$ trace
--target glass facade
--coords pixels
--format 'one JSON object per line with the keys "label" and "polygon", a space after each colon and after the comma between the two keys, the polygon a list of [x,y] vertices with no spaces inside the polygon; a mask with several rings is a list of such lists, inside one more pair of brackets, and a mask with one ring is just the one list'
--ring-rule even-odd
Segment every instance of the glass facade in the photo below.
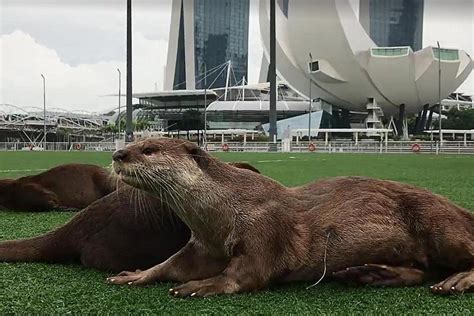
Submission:
{"label": "glass facade", "polygon": [[377,45],[382,47],[409,46],[415,51],[420,50],[422,46],[424,0],[370,0],[369,10],[370,22],[370,35],[372,39]]}
{"label": "glass facade", "polygon": [[177,50],[178,54],[176,61],[175,70],[175,75],[174,79],[173,90],[182,90],[186,89],[186,68],[185,55],[184,32],[184,16],[183,7],[181,4],[180,20],[179,24],[178,41],[178,46]]}
{"label": "glass facade", "polygon": [[[248,39],[249,17],[249,0],[194,0],[194,28],[196,89],[200,89],[204,88],[204,81],[200,79],[204,78],[204,72],[203,63],[206,63],[207,69],[212,69],[225,63],[230,60],[232,65],[233,74],[231,74],[232,83],[239,82],[245,77],[247,78],[248,58]],[[227,70],[220,72],[216,72],[207,77],[207,85],[214,83],[211,88],[224,87],[226,84]]]}
{"label": "glass facade", "polygon": [[289,6],[289,0],[278,0],[278,3],[280,8],[284,15],[288,18]]}
{"label": "glass facade", "polygon": [[441,56],[438,48],[433,48],[433,53],[436,59],[439,59],[440,56],[442,61],[455,61],[459,60],[459,51],[457,50],[449,49],[445,49],[441,48],[440,50],[441,52]]}
{"label": "glass facade", "polygon": [[408,47],[402,47],[398,48],[373,48],[372,51],[372,55],[375,56],[404,56],[408,54]]}

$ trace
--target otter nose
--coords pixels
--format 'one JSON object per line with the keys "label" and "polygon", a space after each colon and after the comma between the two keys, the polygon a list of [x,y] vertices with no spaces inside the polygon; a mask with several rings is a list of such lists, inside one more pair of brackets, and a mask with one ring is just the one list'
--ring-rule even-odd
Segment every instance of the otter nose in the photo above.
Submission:
{"label": "otter nose", "polygon": [[118,150],[113,153],[112,157],[114,161],[120,162],[126,160],[129,155],[128,151],[127,151],[123,149],[122,150]]}

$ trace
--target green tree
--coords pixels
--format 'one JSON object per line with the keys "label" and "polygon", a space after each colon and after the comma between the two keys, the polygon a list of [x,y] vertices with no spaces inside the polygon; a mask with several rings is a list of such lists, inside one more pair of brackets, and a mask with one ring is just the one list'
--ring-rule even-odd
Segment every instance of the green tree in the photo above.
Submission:
{"label": "green tree", "polygon": [[[474,109],[459,109],[453,108],[447,113],[447,118],[443,118],[442,123],[442,129],[456,129],[461,130],[474,129]],[[438,128],[439,124],[437,120],[433,124],[435,129]]]}
{"label": "green tree", "polygon": [[[135,131],[142,131],[147,129],[151,127],[151,124],[149,120],[143,119],[139,119],[137,120],[132,122],[134,132]],[[118,133],[118,125],[114,124],[115,123],[110,123],[102,128],[102,132],[107,133]],[[126,122],[125,119],[121,119],[120,124],[121,128],[121,132],[125,131],[126,126]]]}
{"label": "green tree", "polygon": [[142,119],[138,119],[138,120],[133,122],[134,128],[134,130],[138,131],[142,131],[147,129],[151,127],[151,125],[150,121]]}
{"label": "green tree", "polygon": [[114,124],[108,124],[104,126],[101,129],[102,132],[105,133],[113,134],[118,133],[118,126],[117,126]]}

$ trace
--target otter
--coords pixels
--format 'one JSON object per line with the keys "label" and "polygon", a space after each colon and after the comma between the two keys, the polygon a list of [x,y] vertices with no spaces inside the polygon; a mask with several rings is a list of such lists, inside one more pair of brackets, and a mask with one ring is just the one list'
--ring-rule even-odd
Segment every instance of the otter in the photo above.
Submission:
{"label": "otter", "polygon": [[38,262],[61,263],[79,263],[85,267],[108,271],[120,271],[124,269],[141,269],[150,267],[168,258],[186,244],[189,238],[189,229],[169,211],[162,207],[159,200],[126,185],[122,185],[119,189],[94,202],[86,208],[78,213],[68,222],[62,226],[44,235],[28,239],[7,241],[0,242],[0,262]]}
{"label": "otter", "polygon": [[272,283],[321,280],[328,274],[341,281],[375,285],[402,286],[422,284],[430,273],[440,271],[453,274],[430,288],[436,294],[462,293],[474,290],[474,215],[446,199],[427,190],[396,182],[360,177],[340,177],[317,181],[298,188],[288,188],[269,178],[255,173],[230,167],[193,144],[178,139],[148,139],[131,144],[113,154],[113,168],[124,182],[162,198],[191,231],[191,238],[181,250],[162,263],[143,271],[125,271],[106,279],[109,284],[143,285],[161,281],[182,283],[169,291],[175,297],[196,297],[252,291],[265,288]]}
{"label": "otter", "polygon": [[[61,263],[79,263],[85,267],[108,271],[119,271],[127,269],[146,269],[165,260],[178,251],[186,244],[190,236],[190,232],[187,226],[164,204],[158,198],[129,186],[121,182],[117,182],[118,186],[117,190],[94,202],[86,208],[75,215],[69,222],[58,228],[41,236],[26,239],[0,242],[0,262],[38,262]],[[259,171],[249,164],[243,163],[228,163],[232,166]]]}
{"label": "otter", "polygon": [[110,172],[99,166],[83,164],[66,164],[51,169],[36,175],[22,177],[18,179],[4,179],[0,180],[0,209],[19,211],[49,211],[53,210],[66,211],[76,211],[85,207],[96,200],[110,193],[115,190],[115,184],[110,178]]}

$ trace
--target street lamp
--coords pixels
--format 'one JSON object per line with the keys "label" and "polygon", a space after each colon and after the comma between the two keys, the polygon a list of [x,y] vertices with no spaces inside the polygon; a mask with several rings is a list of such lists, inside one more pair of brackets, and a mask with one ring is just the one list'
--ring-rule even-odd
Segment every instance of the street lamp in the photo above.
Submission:
{"label": "street lamp", "polygon": [[134,138],[133,133],[132,113],[133,113],[132,76],[132,34],[132,0],[127,0],[127,48],[126,52],[127,56],[127,62],[126,67],[127,71],[126,80],[127,81],[126,86],[127,86],[126,91],[126,136],[125,138],[126,142],[132,142]]}
{"label": "street lamp", "polygon": [[204,61],[202,65],[204,69],[204,147],[207,152],[207,65]]}
{"label": "street lamp", "polygon": [[442,111],[441,92],[441,50],[439,41],[437,41],[438,51],[438,91],[439,111],[439,146],[440,146],[439,150],[441,151],[442,141]]}
{"label": "street lamp", "polygon": [[312,79],[311,81],[313,62],[313,57],[311,53],[309,53],[310,62],[309,67],[309,111],[308,130],[308,140],[310,143],[311,139],[311,124],[312,104]]}
{"label": "street lamp", "polygon": [[44,130],[43,149],[44,150],[46,150],[46,102],[45,85],[45,77],[42,73],[41,76],[43,80],[43,99],[44,111],[43,111],[44,116],[43,120],[44,122],[43,126]]}
{"label": "street lamp", "polygon": [[117,68],[117,69],[119,76],[118,93],[119,97],[118,102],[118,131],[119,137],[120,139],[121,127],[121,72],[119,68]]}

